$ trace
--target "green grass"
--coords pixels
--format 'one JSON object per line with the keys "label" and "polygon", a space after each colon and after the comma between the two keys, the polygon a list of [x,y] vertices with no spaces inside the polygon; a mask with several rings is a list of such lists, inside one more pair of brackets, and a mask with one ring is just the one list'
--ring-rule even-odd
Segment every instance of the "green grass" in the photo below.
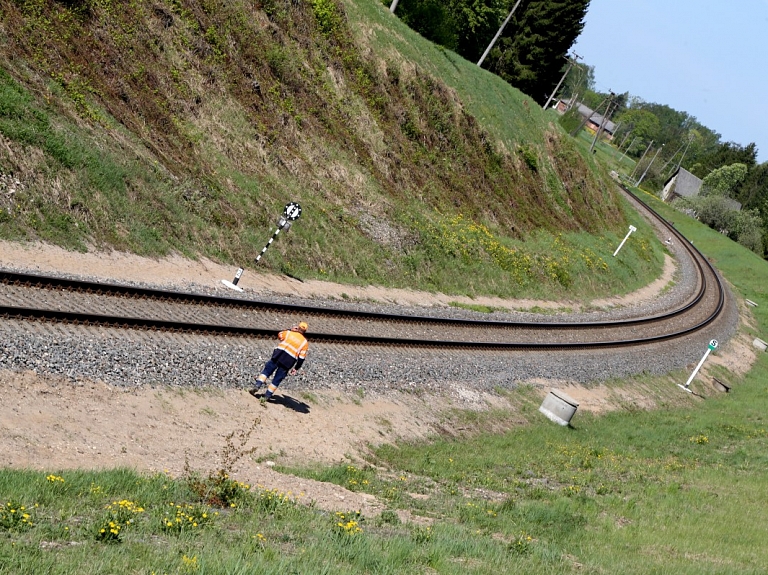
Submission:
{"label": "green grass", "polygon": [[[285,470],[374,495],[388,507],[380,517],[363,517],[341,505],[336,512],[322,511],[278,492],[247,488],[216,472],[206,477],[191,472],[177,479],[160,474],[146,476],[122,469],[102,472],[0,470],[0,573],[274,573],[490,573],[758,574],[768,565],[768,508],[760,504],[766,494],[768,379],[768,355],[760,354],[754,368],[744,377],[720,368],[716,374],[733,387],[729,394],[708,393],[706,401],[682,394],[672,402],[665,390],[684,380],[687,372],[609,382],[610,387],[640,387],[658,394],[657,408],[648,412],[633,406],[598,417],[579,410],[568,428],[557,426],[537,414],[538,396],[524,386],[512,393],[519,401],[513,418],[530,422],[503,433],[485,433],[510,417],[509,413],[456,412],[451,417],[476,430],[465,437],[379,447],[370,456],[370,464]],[[650,197],[645,198],[717,263],[738,292],[756,302],[754,335],[767,328],[766,264],[750,252]],[[428,523],[401,523],[396,510],[429,519]],[[175,528],[179,515],[188,527]]]}
{"label": "green grass", "polygon": [[461,309],[465,309],[482,313],[493,313],[497,311],[506,312],[510,311],[506,308],[486,305],[480,304],[470,304],[459,302],[452,301],[448,303],[449,306]]}

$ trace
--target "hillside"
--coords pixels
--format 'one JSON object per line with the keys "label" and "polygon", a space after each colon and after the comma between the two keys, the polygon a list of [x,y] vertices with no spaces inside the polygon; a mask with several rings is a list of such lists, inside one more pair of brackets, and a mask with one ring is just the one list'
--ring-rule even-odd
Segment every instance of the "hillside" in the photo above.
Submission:
{"label": "hillside", "polygon": [[[469,295],[525,296],[628,292],[661,270],[662,258],[650,232],[642,228],[621,269],[600,255],[626,231],[625,209],[605,175],[536,104],[495,76],[420,38],[374,0],[225,2],[188,0],[114,2],[109,0],[0,2],[0,139],[0,238],[13,240],[38,239],[75,250],[116,249],[154,257],[174,253],[247,266],[268,240],[285,203],[300,202],[304,214],[260,266],[297,277],[426,289]],[[591,282],[573,282],[588,271]]]}

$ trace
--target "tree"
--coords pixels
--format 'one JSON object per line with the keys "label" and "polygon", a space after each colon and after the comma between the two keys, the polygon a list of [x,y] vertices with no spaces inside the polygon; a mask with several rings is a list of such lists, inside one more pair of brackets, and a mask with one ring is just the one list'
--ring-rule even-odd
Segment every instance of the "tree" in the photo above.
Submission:
{"label": "tree", "polygon": [[631,130],[632,136],[649,143],[651,140],[658,141],[660,130],[660,123],[658,119],[652,112],[641,109],[631,108],[616,117],[616,121],[621,123],[627,130]]}
{"label": "tree", "polygon": [[754,167],[757,163],[757,149],[755,143],[751,143],[746,146],[742,146],[733,142],[720,143],[713,151],[696,159],[694,164],[688,169],[694,174],[702,179],[713,170],[730,164],[739,163],[743,164],[750,168]]}
{"label": "tree", "polygon": [[[766,231],[764,227],[764,221],[758,209],[738,210],[733,208],[733,203],[729,196],[730,192],[746,171],[746,167],[742,164],[736,164],[715,170],[702,184],[702,195],[692,198],[678,198],[674,203],[675,208],[681,210],[693,210],[698,220],[712,228],[724,234],[762,257],[764,253]],[[705,194],[705,187],[710,192]]]}
{"label": "tree", "polygon": [[663,144],[667,147],[677,147],[676,144],[683,141],[692,127],[695,127],[696,120],[685,112],[676,110],[666,105],[660,104],[643,102],[639,100],[634,100],[632,107],[652,113],[658,119],[660,129],[657,135],[657,141]]}
{"label": "tree", "polygon": [[703,197],[699,196],[694,198],[678,198],[672,204],[678,209],[691,209],[695,211],[697,219],[706,225],[720,232],[726,232],[730,235],[735,227],[735,219],[738,212],[732,208],[727,198],[723,196],[708,196]]}
{"label": "tree", "polygon": [[718,196],[728,198],[732,198],[737,187],[747,175],[747,166],[740,163],[736,163],[722,167],[712,171],[702,181],[700,196]]}
{"label": "tree", "polygon": [[513,85],[543,105],[560,79],[567,53],[582,30],[589,0],[523,0],[489,56],[489,68]]}
{"label": "tree", "polygon": [[580,100],[587,91],[594,91],[595,83],[595,71],[594,67],[583,63],[581,64],[576,64],[570,72],[564,81],[560,92],[566,97],[573,97],[575,94]]}
{"label": "tree", "polygon": [[456,52],[470,61],[477,61],[490,40],[495,34],[503,20],[507,4],[506,0],[400,0],[395,14],[410,27],[426,38]]}
{"label": "tree", "polygon": [[[735,196],[742,204],[746,209],[755,208],[759,209],[768,199],[768,161],[750,169],[744,181],[739,185]],[[760,211],[764,218],[768,215],[768,213]]]}
{"label": "tree", "polygon": [[495,34],[506,16],[507,4],[506,0],[448,0],[444,3],[448,6],[454,25],[458,41],[457,46],[457,52],[470,61],[477,62],[488,44]]}
{"label": "tree", "polygon": [[581,93],[579,99],[582,104],[589,108],[593,110],[597,110],[601,103],[606,102],[609,95],[589,89]]}
{"label": "tree", "polygon": [[[768,162],[752,167],[743,182],[739,185],[735,196],[742,204],[744,210],[756,211],[760,216],[763,223],[761,233],[761,246],[765,247],[768,243]],[[747,243],[743,243],[747,248]],[[753,250],[760,254],[757,250]]]}
{"label": "tree", "polygon": [[763,220],[757,210],[744,210],[737,212],[733,225],[734,225],[738,243],[761,256],[764,254],[764,244],[763,237],[765,233],[764,228]]}
{"label": "tree", "polygon": [[438,0],[399,0],[396,14],[403,22],[426,38],[449,49],[454,50],[458,49],[459,37],[452,16],[445,2]]}
{"label": "tree", "polygon": [[692,172],[692,166],[695,166],[701,158],[706,156],[716,149],[720,144],[720,134],[704,126],[696,122],[689,132],[689,137],[691,137],[690,144],[688,148],[682,166]]}

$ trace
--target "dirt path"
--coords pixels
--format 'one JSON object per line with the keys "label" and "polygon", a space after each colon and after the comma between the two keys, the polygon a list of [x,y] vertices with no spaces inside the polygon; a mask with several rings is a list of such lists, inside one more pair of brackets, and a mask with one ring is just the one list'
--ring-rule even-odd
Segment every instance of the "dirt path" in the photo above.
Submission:
{"label": "dirt path", "polygon": [[[242,458],[233,469],[235,477],[247,483],[277,489],[328,510],[359,510],[371,516],[383,508],[374,498],[336,486],[278,473],[272,469],[274,463],[358,464],[367,446],[401,439],[416,440],[434,435],[445,424],[445,412],[454,406],[449,397],[383,396],[347,397],[335,392],[313,393],[311,397],[292,397],[299,410],[276,404],[262,406],[243,390],[193,391],[169,388],[125,390],[99,382],[73,383],[61,378],[0,370],[0,396],[4,412],[0,422],[0,466],[28,468],[51,472],[77,468],[95,469],[122,466],[180,476],[187,460],[192,468],[204,474],[218,469],[228,442],[241,450],[255,449],[251,455]],[[220,286],[220,279],[231,279],[235,270],[204,260],[195,262],[176,257],[158,261],[120,253],[78,254],[39,244],[28,245],[0,242],[0,266],[22,268],[43,273],[53,271],[121,280],[134,280],[164,285],[193,283]],[[239,285],[256,294],[295,294],[303,297],[352,298],[411,305],[443,305],[456,301],[519,309],[529,307],[563,307],[562,302],[552,302],[449,297],[406,290],[388,290],[374,287],[358,288],[316,281],[301,282],[283,277],[246,273]],[[617,391],[601,386],[585,389],[559,382],[559,386],[581,403],[580,409],[600,411],[631,402],[650,408],[655,400],[642,389]],[[653,298],[670,282],[676,267],[669,257],[662,277],[644,289],[624,297],[593,302],[603,307],[629,305]],[[479,405],[516,410],[515,406],[496,396],[480,396]],[[748,360],[749,346],[742,343],[736,363]],[[552,382],[535,382],[543,398]],[[245,433],[246,443],[240,444],[240,433]]]}

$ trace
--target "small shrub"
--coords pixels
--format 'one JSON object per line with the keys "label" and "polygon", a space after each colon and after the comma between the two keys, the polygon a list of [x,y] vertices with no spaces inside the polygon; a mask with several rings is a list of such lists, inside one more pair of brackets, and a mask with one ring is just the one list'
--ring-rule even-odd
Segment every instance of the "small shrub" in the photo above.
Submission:
{"label": "small shrub", "polygon": [[537,153],[534,150],[527,146],[519,146],[518,151],[524,161],[531,171],[538,172],[539,166]]}
{"label": "small shrub", "polygon": [[96,522],[93,529],[94,533],[94,538],[98,541],[106,543],[118,543],[122,540],[124,533],[124,529],[132,525],[136,520],[137,515],[144,513],[144,508],[132,501],[125,500],[114,501],[106,507],[106,512],[102,518]]}
{"label": "small shrub", "polygon": [[396,525],[400,525],[401,521],[397,513],[393,510],[388,509],[381,512],[379,519],[380,523],[385,524]]}
{"label": "small shrub", "polygon": [[430,541],[432,536],[432,531],[431,527],[414,526],[411,531],[411,537],[414,542],[418,544],[422,544],[426,543]]}
{"label": "small shrub", "polygon": [[250,485],[231,479],[226,471],[222,469],[204,479],[186,469],[186,473],[188,486],[200,499],[205,504],[223,508],[228,507],[234,507],[250,499]]}
{"label": "small shrub", "polygon": [[284,510],[296,508],[296,501],[288,494],[281,492],[276,489],[267,489],[259,488],[254,500],[254,506],[257,511],[267,515],[280,516]]}
{"label": "small shrub", "polygon": [[21,531],[30,528],[34,525],[32,515],[25,505],[21,505],[18,501],[8,500],[4,506],[0,508],[0,529],[8,531]]}
{"label": "small shrub", "polygon": [[212,524],[219,514],[218,512],[212,512],[210,508],[201,505],[181,504],[175,504],[171,501],[161,518],[161,530],[166,533],[177,534],[194,531],[205,527]]}
{"label": "small shrub", "polygon": [[512,555],[523,556],[528,555],[531,551],[531,546],[533,542],[533,538],[528,534],[523,531],[512,540],[508,546],[508,550]]}
{"label": "small shrub", "polygon": [[[218,470],[210,473],[205,477],[191,469],[189,462],[185,462],[184,476],[191,491],[197,495],[203,504],[224,508],[238,506],[238,504],[249,503],[252,497],[249,485],[230,478],[230,471],[241,458],[254,452],[258,447],[245,449],[252,434],[260,424],[260,419],[256,419],[247,430],[233,431],[225,437],[225,445],[221,453],[221,464]],[[238,445],[234,444],[236,434],[238,438]]]}
{"label": "small shrub", "polygon": [[332,36],[339,32],[342,22],[342,18],[336,5],[332,0],[311,0],[313,10],[320,29],[326,36]]}
{"label": "small shrub", "polygon": [[360,524],[363,520],[359,511],[351,513],[337,512],[334,515],[334,522],[332,528],[334,535],[341,538],[348,538],[353,537],[363,532]]}

